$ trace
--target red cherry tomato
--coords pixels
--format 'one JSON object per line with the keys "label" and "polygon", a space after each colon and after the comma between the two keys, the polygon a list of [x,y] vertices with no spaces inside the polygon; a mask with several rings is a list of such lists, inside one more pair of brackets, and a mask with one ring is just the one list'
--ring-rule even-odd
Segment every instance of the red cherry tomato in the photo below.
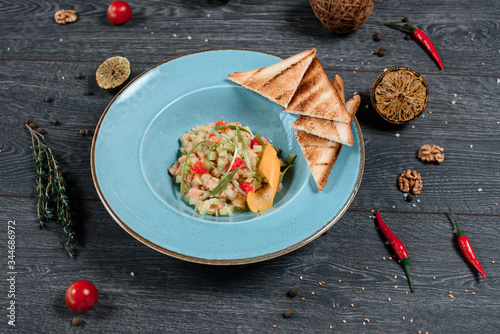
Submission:
{"label": "red cherry tomato", "polygon": [[95,286],[91,282],[84,280],[79,280],[74,282],[67,288],[65,296],[65,300],[70,309],[76,312],[84,312],[88,310],[94,306],[97,301],[98,297],[98,292]]}
{"label": "red cherry tomato", "polygon": [[127,2],[123,1],[113,1],[108,7],[107,12],[107,16],[110,21],[114,24],[118,25],[126,23],[131,17],[132,13],[131,8]]}

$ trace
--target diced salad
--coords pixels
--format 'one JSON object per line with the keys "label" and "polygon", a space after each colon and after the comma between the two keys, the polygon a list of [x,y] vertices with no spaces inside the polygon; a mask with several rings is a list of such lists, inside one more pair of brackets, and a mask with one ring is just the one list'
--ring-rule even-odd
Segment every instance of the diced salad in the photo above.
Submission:
{"label": "diced salad", "polygon": [[[180,157],[168,170],[180,186],[180,190],[186,202],[194,206],[195,211],[203,215],[207,214],[217,216],[230,216],[236,211],[248,211],[247,198],[248,193],[257,191],[267,183],[266,177],[258,168],[265,146],[270,143],[266,138],[253,134],[249,127],[243,126],[238,122],[233,123],[221,121],[195,127],[180,138]],[[290,164],[280,159],[280,166],[286,169],[282,173],[281,178]],[[287,160],[293,160],[292,156]],[[281,189],[281,179],[279,189]]]}

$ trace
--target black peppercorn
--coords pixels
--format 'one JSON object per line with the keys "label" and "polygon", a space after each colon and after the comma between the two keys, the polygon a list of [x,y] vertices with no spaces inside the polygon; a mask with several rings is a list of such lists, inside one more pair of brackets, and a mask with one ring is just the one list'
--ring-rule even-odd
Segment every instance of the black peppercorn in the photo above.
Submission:
{"label": "black peppercorn", "polygon": [[83,129],[82,128],[79,132],[80,135],[83,136],[85,135],[85,130]]}
{"label": "black peppercorn", "polygon": [[402,22],[408,22],[409,20],[409,18],[408,17],[404,17],[402,20]]}
{"label": "black peppercorn", "polygon": [[296,289],[290,289],[288,293],[289,296],[291,297],[295,297],[297,294],[298,293]]}
{"label": "black peppercorn", "polygon": [[91,95],[94,93],[89,89],[87,89],[85,93],[87,94],[85,95]]}
{"label": "black peppercorn", "polygon": [[405,25],[405,26],[410,27],[411,27],[411,23],[410,22],[406,22]]}
{"label": "black peppercorn", "polygon": [[414,195],[410,193],[408,193],[407,197],[406,195],[406,199],[409,203],[410,202],[414,199]]}
{"label": "black peppercorn", "polygon": [[92,134],[91,130],[87,129],[84,131],[84,133],[87,137],[88,136]]}
{"label": "black peppercorn", "polygon": [[381,40],[381,36],[379,32],[376,32],[373,36],[373,40],[378,42],[379,41]]}
{"label": "black peppercorn", "polygon": [[25,124],[29,125],[29,124],[33,122],[29,119],[28,118],[25,122]]}
{"label": "black peppercorn", "polygon": [[286,310],[284,314],[285,319],[286,318],[290,318],[292,314],[292,311],[290,310]]}
{"label": "black peppercorn", "polygon": [[52,100],[53,99],[49,96],[46,96],[45,99],[46,102],[51,102]]}
{"label": "black peppercorn", "polygon": [[411,35],[410,34],[406,34],[404,38],[406,40],[410,40],[411,39]]}
{"label": "black peppercorn", "polygon": [[381,57],[385,55],[386,51],[385,49],[381,49],[378,51],[378,55]]}
{"label": "black peppercorn", "polygon": [[83,79],[84,77],[82,73],[78,73],[76,76],[77,79]]}
{"label": "black peppercorn", "polygon": [[59,124],[59,120],[56,118],[55,117],[52,121],[52,122],[54,125],[58,125]]}
{"label": "black peppercorn", "polygon": [[27,125],[31,128],[34,129],[36,127],[35,123],[31,122]]}
{"label": "black peppercorn", "polygon": [[44,128],[39,128],[38,131],[40,134],[44,134],[45,132]]}
{"label": "black peppercorn", "polygon": [[80,326],[82,322],[81,318],[77,317],[75,317],[74,319],[73,317],[72,324],[75,326]]}

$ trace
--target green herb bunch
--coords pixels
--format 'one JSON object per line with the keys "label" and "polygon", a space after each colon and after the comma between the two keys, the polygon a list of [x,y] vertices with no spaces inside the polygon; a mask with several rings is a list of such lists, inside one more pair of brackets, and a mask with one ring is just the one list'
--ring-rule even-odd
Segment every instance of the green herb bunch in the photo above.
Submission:
{"label": "green herb bunch", "polygon": [[69,256],[74,256],[74,252],[70,244],[74,236],[73,226],[68,199],[66,191],[66,185],[58,164],[50,148],[44,143],[45,137],[40,133],[36,131],[26,124],[26,126],[30,132],[32,141],[32,147],[34,155],[34,163],[36,170],[36,174],[37,212],[40,228],[44,229],[47,220],[56,220],[61,226],[65,235],[65,239],[61,243],[65,248]]}

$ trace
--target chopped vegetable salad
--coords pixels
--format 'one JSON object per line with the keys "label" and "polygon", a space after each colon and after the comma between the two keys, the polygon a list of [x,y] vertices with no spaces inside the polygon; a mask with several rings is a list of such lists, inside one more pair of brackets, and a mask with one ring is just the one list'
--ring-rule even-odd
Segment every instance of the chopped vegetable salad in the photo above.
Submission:
{"label": "chopped vegetable salad", "polygon": [[[195,127],[180,138],[181,147],[180,148],[181,156],[168,170],[180,186],[180,190],[186,202],[194,206],[195,211],[203,215],[208,214],[216,216],[230,216],[236,211],[248,211],[247,194],[256,192],[267,184],[268,180],[259,167],[265,147],[270,143],[266,138],[253,134],[249,127],[239,124],[221,121]],[[289,164],[280,159],[280,167],[288,167]]]}

